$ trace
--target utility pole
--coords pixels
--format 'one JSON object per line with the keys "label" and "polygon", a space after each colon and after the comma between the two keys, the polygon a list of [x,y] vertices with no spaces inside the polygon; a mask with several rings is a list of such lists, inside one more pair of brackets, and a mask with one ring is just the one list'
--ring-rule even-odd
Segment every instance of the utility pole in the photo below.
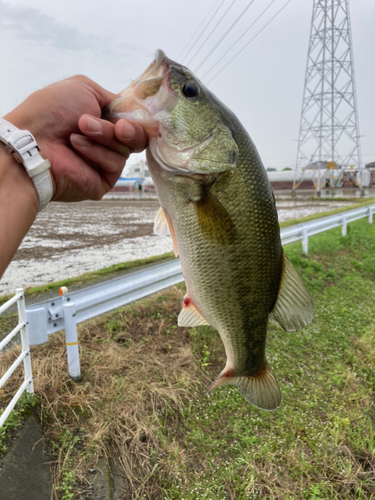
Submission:
{"label": "utility pole", "polygon": [[319,195],[320,189],[328,182],[333,189],[342,181],[344,175],[351,176],[358,186],[361,187],[361,176],[355,176],[362,167],[354,71],[353,54],[349,7],[349,0],[314,0],[301,115],[295,175],[293,191],[305,180],[312,180]]}

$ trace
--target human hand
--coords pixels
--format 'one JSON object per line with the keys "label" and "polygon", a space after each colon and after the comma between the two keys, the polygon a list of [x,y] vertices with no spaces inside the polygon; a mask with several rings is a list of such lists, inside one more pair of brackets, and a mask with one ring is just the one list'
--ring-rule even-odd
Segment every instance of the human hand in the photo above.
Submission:
{"label": "human hand", "polygon": [[50,161],[54,190],[53,201],[79,201],[87,199],[98,200],[115,185],[131,152],[140,152],[147,146],[147,137],[143,129],[138,124],[120,119],[115,125],[107,121],[101,119],[101,109],[119,96],[106,90],[87,77],[78,75],[56,83],[37,91],[31,95],[16,108],[4,117],[8,121],[20,129],[29,130],[34,136],[41,149],[41,155]]}

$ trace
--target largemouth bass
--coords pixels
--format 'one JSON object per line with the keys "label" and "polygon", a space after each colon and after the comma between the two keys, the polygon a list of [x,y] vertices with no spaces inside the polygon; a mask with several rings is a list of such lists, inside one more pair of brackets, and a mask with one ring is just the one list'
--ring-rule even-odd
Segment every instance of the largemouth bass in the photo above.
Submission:
{"label": "largemouth bass", "polygon": [[121,93],[122,97],[111,103],[103,115],[114,122],[120,118],[127,118],[141,123],[148,135],[147,161],[161,207],[155,221],[155,232],[162,235],[171,234],[175,256],[179,255],[187,289],[177,325],[191,327],[210,324],[218,331],[224,344],[227,360],[226,366],[209,388],[230,384],[237,386],[248,401],[260,408],[274,410],[280,405],[281,397],[278,385],[265,354],[268,320],[273,317],[286,331],[296,331],[312,321],[314,313],[311,299],[299,276],[282,250],[274,196],[265,170],[253,142],[235,115],[210,92],[186,67],[168,59],[162,51],[158,51],[155,59],[146,71]]}

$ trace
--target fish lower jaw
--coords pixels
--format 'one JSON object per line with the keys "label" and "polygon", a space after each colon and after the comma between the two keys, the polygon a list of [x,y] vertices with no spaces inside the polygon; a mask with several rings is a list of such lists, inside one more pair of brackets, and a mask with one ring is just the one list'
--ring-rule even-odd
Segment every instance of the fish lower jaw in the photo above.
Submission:
{"label": "fish lower jaw", "polygon": [[[188,166],[190,159],[192,153],[188,152],[187,158],[182,158],[179,163],[178,157],[183,155],[183,150],[182,152],[177,150],[170,155],[174,156],[173,160],[166,159],[159,146],[157,138],[151,138],[149,145],[149,152],[162,169],[168,172],[181,175],[190,175],[193,173],[189,170]],[[172,151],[172,148],[169,148],[170,152]]]}

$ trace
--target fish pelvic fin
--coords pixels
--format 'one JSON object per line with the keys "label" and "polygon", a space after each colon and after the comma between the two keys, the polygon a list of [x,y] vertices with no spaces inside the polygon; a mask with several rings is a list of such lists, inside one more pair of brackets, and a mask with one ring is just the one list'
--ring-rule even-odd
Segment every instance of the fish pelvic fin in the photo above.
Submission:
{"label": "fish pelvic fin", "polygon": [[183,307],[179,315],[178,320],[178,326],[185,327],[194,327],[204,325],[210,325],[200,313],[193,303],[190,298],[186,295],[184,299]]}
{"label": "fish pelvic fin", "polygon": [[302,328],[311,322],[314,316],[314,310],[312,300],[300,277],[283,251],[283,266],[278,297],[271,313],[271,318],[277,321],[286,331],[293,332]]}
{"label": "fish pelvic fin", "polygon": [[154,233],[157,235],[161,236],[165,236],[170,235],[170,232],[167,219],[163,209],[164,208],[160,207],[155,217],[154,224]]}
{"label": "fish pelvic fin", "polygon": [[255,373],[249,376],[235,376],[228,367],[225,368],[207,390],[207,393],[219,386],[226,385],[234,385],[238,387],[247,401],[259,408],[270,411],[279,408],[281,401],[281,395],[279,387],[271,368],[267,362],[265,362],[264,366]]}
{"label": "fish pelvic fin", "polygon": [[179,255],[176,237],[172,221],[167,211],[161,207],[160,207],[155,217],[154,224],[154,233],[160,236],[165,236],[170,235],[172,239],[173,251],[176,257]]}

